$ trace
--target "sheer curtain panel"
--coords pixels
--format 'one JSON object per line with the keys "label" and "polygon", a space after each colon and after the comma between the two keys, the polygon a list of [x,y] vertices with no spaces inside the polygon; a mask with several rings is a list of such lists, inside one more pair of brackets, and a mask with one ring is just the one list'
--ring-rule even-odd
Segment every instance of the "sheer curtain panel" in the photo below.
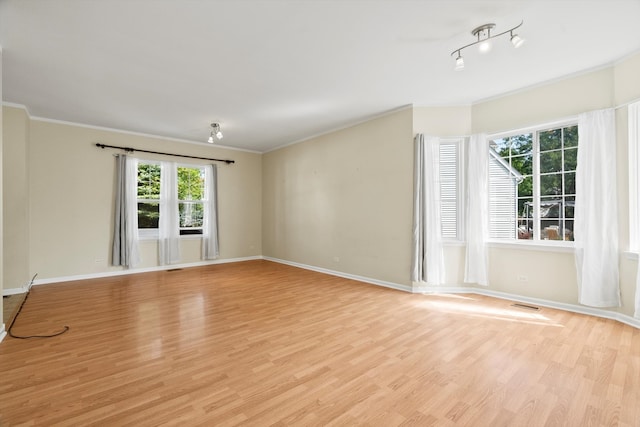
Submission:
{"label": "sheer curtain panel", "polygon": [[484,286],[488,286],[488,257],[487,246],[489,217],[488,213],[489,207],[489,193],[488,152],[489,148],[486,134],[477,134],[472,136],[469,141],[468,160],[467,187],[466,220],[466,233],[467,238],[465,264],[464,283],[475,283]]}
{"label": "sheer curtain panel", "polygon": [[439,170],[439,139],[432,137],[425,138],[422,133],[415,136],[414,171],[414,211],[413,234],[413,251],[411,281],[416,282],[425,282],[431,285],[439,285],[445,282],[445,273],[443,249],[441,234],[440,201]]}
{"label": "sheer curtain panel", "polygon": [[218,258],[219,254],[218,231],[217,185],[217,165],[209,165],[205,167],[205,193],[204,208],[203,227],[202,250],[202,258],[205,260],[210,260]]}
{"label": "sheer curtain panel", "polygon": [[580,114],[578,123],[579,143],[576,182],[575,223],[574,230],[576,251],[575,255],[579,292],[579,302],[584,305],[596,307],[607,307],[620,306],[620,299],[618,261],[618,233],[617,210],[615,113],[613,108]]}
{"label": "sheer curtain panel", "polygon": [[[632,234],[631,239],[636,245],[630,249],[638,251],[640,247],[640,172],[638,169],[640,166],[640,102],[632,103],[628,108],[629,138],[629,171],[631,179],[630,186],[630,190],[635,194],[630,194],[630,203],[635,203],[635,206],[630,209],[630,226],[630,230]],[[640,261],[636,277],[635,305],[634,317],[640,318]]]}
{"label": "sheer curtain panel", "polygon": [[177,167],[175,163],[171,162],[162,162],[161,167],[159,233],[158,247],[159,251],[159,261],[160,265],[173,264],[180,261],[179,217],[177,178]]}
{"label": "sheer curtain panel", "polygon": [[128,268],[132,268],[139,264],[140,260],[138,245],[137,197],[137,159],[129,157],[125,155],[118,155],[116,158],[116,178],[114,224],[114,233],[112,253],[112,264],[116,266],[124,266]]}

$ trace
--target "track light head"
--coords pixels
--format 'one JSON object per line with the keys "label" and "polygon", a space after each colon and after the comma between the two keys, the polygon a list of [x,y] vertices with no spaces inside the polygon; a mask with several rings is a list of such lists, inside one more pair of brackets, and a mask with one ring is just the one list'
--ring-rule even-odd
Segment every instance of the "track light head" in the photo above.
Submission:
{"label": "track light head", "polygon": [[511,36],[510,40],[514,48],[518,48],[522,46],[524,44],[525,40],[521,38],[518,34],[514,34],[511,32],[512,35]]}
{"label": "track light head", "polygon": [[221,130],[220,125],[219,123],[211,123],[212,131],[211,129],[210,135],[208,139],[208,143],[214,143],[214,137],[218,140],[222,139],[223,138],[223,134]]}

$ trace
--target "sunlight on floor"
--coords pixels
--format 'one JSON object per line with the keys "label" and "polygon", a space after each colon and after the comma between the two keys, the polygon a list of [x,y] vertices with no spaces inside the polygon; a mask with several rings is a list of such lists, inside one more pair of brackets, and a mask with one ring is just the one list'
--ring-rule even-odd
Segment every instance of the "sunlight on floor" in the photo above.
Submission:
{"label": "sunlight on floor", "polygon": [[[512,322],[524,323],[548,326],[563,327],[563,325],[550,319],[539,312],[528,312],[523,309],[497,308],[471,302],[476,300],[474,298],[457,295],[446,294],[437,296],[429,295],[425,295],[426,299],[421,300],[414,303],[415,306],[435,310],[446,313],[459,314],[468,316],[502,320]],[[465,302],[448,301],[443,299],[460,299]],[[505,301],[505,304],[509,303]]]}

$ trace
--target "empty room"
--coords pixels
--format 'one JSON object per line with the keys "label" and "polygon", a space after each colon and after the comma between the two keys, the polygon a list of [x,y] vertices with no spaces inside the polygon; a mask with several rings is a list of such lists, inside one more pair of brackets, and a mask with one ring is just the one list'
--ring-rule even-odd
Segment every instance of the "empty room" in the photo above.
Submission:
{"label": "empty room", "polygon": [[0,290],[0,426],[237,426],[640,426],[640,0],[109,0],[0,0],[0,205]]}

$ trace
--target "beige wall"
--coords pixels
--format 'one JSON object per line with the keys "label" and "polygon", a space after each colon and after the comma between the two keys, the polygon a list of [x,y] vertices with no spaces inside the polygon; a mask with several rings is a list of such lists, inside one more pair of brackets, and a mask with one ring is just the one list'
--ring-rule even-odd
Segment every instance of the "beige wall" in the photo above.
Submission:
{"label": "beige wall", "polygon": [[477,103],[472,106],[472,133],[479,133],[484,132],[488,134],[514,130],[560,120],[577,115],[583,112],[610,107],[614,105],[614,73],[611,67],[523,90],[516,93]]}
{"label": "beige wall", "polygon": [[374,120],[267,153],[263,157],[263,254],[266,256],[409,286],[413,178],[412,109],[408,108]]}
{"label": "beige wall", "polygon": [[[95,147],[95,142],[198,156],[231,159],[237,162],[232,165],[218,163],[219,195],[220,257],[224,259],[258,256],[262,253],[261,240],[261,154],[253,153],[195,144],[181,143],[155,138],[39,120],[27,120],[27,130],[22,132],[25,113],[20,109],[5,107],[4,118],[7,125],[6,133],[28,141],[27,178],[23,166],[14,166],[9,180],[28,186],[29,200],[19,199],[18,194],[5,193],[5,204],[10,196],[19,202],[6,207],[6,214],[11,218],[16,218],[27,208],[28,228],[25,232],[5,234],[4,247],[19,247],[28,253],[26,264],[10,265],[4,273],[6,277],[15,277],[24,282],[25,271],[29,270],[27,278],[38,272],[38,279],[55,278],[117,271],[122,268],[110,266],[113,225],[115,163],[114,150],[102,150]],[[201,262],[199,238],[185,238],[182,242],[182,264]],[[158,266],[156,241],[142,241],[141,246],[143,261],[140,268]],[[7,163],[13,164],[16,160],[24,166],[24,153],[12,144]],[[206,161],[171,158],[181,163],[201,163]],[[151,155],[136,153],[137,157],[152,159]],[[22,284],[8,283],[4,288],[17,287]],[[26,232],[28,245],[21,247]]]}
{"label": "beige wall", "polygon": [[4,254],[3,262],[6,267],[3,276],[4,288],[20,288],[29,282],[31,275],[29,265],[29,204],[28,155],[29,119],[25,110],[4,107],[3,146],[4,159],[3,166],[3,192],[4,214],[3,218],[4,234],[3,244]]}

